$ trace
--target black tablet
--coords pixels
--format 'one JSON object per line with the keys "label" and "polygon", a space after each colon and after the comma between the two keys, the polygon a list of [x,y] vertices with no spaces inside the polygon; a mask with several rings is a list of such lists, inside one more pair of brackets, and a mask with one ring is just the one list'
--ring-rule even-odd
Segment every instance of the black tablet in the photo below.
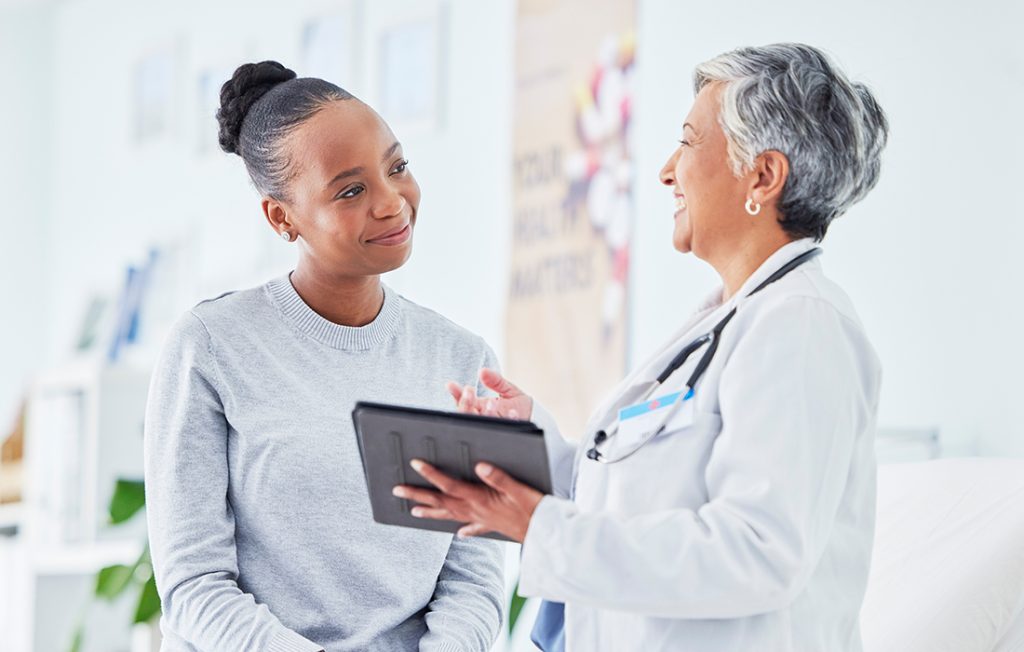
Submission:
{"label": "black tablet", "polygon": [[[518,480],[546,494],[553,492],[543,431],[531,422],[366,402],[358,402],[352,413],[358,445],[366,479],[374,520],[380,523],[455,533],[464,523],[416,518],[411,515],[412,502],[392,495],[393,486],[401,484],[434,488],[410,467],[411,459],[422,459],[451,476],[465,481],[480,482],[474,471],[477,462],[488,462],[505,471]],[[482,536],[502,540],[509,540],[496,532]]]}

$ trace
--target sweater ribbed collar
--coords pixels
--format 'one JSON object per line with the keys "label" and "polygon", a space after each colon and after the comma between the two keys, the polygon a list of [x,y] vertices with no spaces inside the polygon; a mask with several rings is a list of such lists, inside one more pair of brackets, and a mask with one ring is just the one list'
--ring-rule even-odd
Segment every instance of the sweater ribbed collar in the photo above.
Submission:
{"label": "sweater ribbed collar", "polygon": [[371,323],[361,327],[354,327],[337,324],[324,318],[307,305],[293,287],[289,274],[270,281],[266,286],[270,295],[285,317],[289,320],[300,330],[321,343],[339,350],[366,351],[380,345],[387,341],[394,332],[400,317],[400,304],[398,295],[392,290],[382,283],[384,294],[384,301],[381,310]]}

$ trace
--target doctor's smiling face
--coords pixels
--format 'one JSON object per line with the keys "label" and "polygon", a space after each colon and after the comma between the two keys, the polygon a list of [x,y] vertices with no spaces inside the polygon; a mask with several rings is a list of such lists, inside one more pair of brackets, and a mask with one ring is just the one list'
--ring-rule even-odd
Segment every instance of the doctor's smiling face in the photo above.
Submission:
{"label": "doctor's smiling face", "polygon": [[682,253],[692,252],[705,261],[723,246],[729,246],[750,223],[750,217],[743,209],[749,183],[745,176],[734,176],[729,160],[727,139],[718,119],[722,89],[720,84],[709,84],[700,91],[683,126],[680,144],[660,172],[662,184],[673,187],[675,203],[673,246]]}
{"label": "doctor's smiling face", "polygon": [[302,258],[320,272],[335,278],[373,276],[398,268],[410,257],[412,246],[412,235],[420,199],[420,189],[409,168],[400,144],[382,118],[360,100],[331,101],[291,132],[283,143],[290,169],[287,195],[283,198],[264,197],[263,204],[267,219],[275,229],[297,235]]}

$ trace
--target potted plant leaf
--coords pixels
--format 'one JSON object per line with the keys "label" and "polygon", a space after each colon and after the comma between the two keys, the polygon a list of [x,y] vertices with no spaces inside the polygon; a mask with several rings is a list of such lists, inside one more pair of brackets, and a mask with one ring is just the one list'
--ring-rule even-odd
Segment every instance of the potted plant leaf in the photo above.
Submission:
{"label": "potted plant leaf", "polygon": [[[160,615],[160,601],[157,593],[148,544],[147,543],[136,561],[132,565],[116,564],[102,568],[96,575],[93,597],[86,606],[71,641],[70,652],[80,652],[85,638],[85,616],[94,599],[112,602],[127,593],[135,594],[135,606],[132,624],[151,623]],[[145,506],[144,482],[136,480],[118,479],[109,506],[109,524],[116,525],[131,521]]]}

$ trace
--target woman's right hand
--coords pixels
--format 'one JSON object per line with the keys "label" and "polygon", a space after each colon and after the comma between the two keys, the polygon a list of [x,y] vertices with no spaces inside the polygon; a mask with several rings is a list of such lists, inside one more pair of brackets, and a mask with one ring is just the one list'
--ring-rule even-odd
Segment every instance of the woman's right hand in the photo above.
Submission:
{"label": "woman's right hand", "polygon": [[471,385],[462,386],[454,382],[447,382],[447,389],[454,399],[459,412],[512,419],[522,419],[527,420],[531,418],[534,400],[496,371],[488,368],[481,368],[479,376],[482,385],[496,393],[498,397],[478,397],[476,391],[476,387]]}

